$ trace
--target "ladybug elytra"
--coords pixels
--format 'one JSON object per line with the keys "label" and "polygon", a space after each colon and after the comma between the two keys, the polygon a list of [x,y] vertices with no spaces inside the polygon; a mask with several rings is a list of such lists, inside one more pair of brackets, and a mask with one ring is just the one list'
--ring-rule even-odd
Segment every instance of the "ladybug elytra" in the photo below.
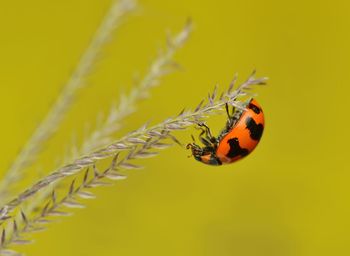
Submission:
{"label": "ladybug elytra", "polygon": [[232,114],[229,113],[228,105],[226,103],[226,112],[228,116],[228,119],[225,127],[218,137],[213,137],[209,127],[203,123],[198,123],[199,127],[202,131],[199,136],[200,141],[204,144],[204,147],[198,146],[195,142],[187,144],[187,149],[191,149],[193,155],[196,160],[209,165],[220,165],[234,162],[244,157],[254,150],[258,143],[262,135],[264,127],[264,115],[261,107],[255,99],[251,99],[246,105],[244,110],[235,110],[233,107]]}

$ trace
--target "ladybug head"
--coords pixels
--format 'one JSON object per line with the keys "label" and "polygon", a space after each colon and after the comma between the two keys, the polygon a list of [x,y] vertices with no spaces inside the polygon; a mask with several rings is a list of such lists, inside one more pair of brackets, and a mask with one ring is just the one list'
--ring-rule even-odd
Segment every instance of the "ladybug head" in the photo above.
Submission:
{"label": "ladybug head", "polygon": [[194,143],[188,143],[186,147],[187,149],[191,149],[192,153],[192,154],[196,160],[201,162],[205,164],[212,165],[220,165],[222,164],[220,160],[216,157],[215,153],[213,153],[211,149],[210,151],[208,147],[203,148],[198,145]]}
{"label": "ladybug head", "polygon": [[203,149],[198,145],[194,143],[189,143],[188,145],[187,143],[186,149],[191,149],[192,153],[193,154],[188,157],[191,157],[193,155],[196,160],[201,161],[201,157],[203,154]]}

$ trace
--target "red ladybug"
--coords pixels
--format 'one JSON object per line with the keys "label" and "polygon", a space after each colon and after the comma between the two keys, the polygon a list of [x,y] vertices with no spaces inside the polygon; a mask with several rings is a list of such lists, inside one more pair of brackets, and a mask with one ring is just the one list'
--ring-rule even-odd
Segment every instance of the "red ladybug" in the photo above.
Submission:
{"label": "red ladybug", "polygon": [[195,159],[203,163],[211,165],[220,165],[234,162],[244,157],[254,150],[258,143],[262,135],[264,127],[264,115],[261,107],[255,99],[251,99],[246,105],[244,110],[232,110],[232,114],[229,113],[228,105],[226,103],[226,110],[228,117],[225,129],[220,134],[218,137],[213,137],[208,126],[203,123],[198,124],[202,131],[199,136],[200,141],[206,146],[202,147],[194,143],[187,144],[187,149],[191,149]]}

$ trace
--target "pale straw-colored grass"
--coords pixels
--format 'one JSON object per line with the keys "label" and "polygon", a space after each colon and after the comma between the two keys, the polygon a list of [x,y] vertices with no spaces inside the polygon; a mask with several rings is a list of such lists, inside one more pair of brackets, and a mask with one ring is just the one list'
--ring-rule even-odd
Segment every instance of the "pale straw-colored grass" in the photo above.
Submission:
{"label": "pale straw-colored grass", "polygon": [[48,139],[53,135],[60,125],[76,96],[77,92],[87,86],[85,80],[87,76],[91,71],[101,50],[111,36],[113,32],[123,20],[125,16],[129,13],[136,7],[136,3],[132,0],[113,1],[110,9],[81,58],[75,69],[50,110],[23,147],[6,172],[4,177],[0,182],[0,206],[13,196],[13,185],[23,177],[26,170],[35,160]]}
{"label": "pale straw-colored grass", "polygon": [[[43,224],[49,222],[48,217],[53,216],[64,216],[68,214],[67,208],[84,207],[78,198],[92,198],[95,196],[87,190],[94,187],[109,185],[105,180],[117,180],[126,178],[119,171],[123,169],[136,169],[142,167],[131,162],[135,159],[142,159],[156,156],[160,151],[175,143],[179,143],[172,133],[176,131],[181,131],[200,122],[219,111],[223,110],[226,103],[239,108],[243,107],[237,99],[248,94],[245,90],[251,88],[251,86],[265,84],[266,78],[254,78],[254,72],[246,81],[236,88],[234,86],[236,80],[235,78],[229,88],[218,97],[216,86],[212,93],[210,93],[206,101],[201,101],[199,105],[193,110],[187,110],[181,111],[179,115],[169,118],[158,124],[149,127],[145,125],[108,145],[92,153],[79,158],[67,165],[62,167],[45,177],[13,199],[0,210],[1,219],[8,225],[3,230],[2,243],[0,246],[0,250],[7,250],[7,247],[12,244],[22,244],[30,242],[22,237],[23,234],[40,230],[43,228]],[[64,196],[58,201],[54,190],[47,203],[42,205],[36,215],[32,213],[26,213],[21,210],[21,205],[43,189],[56,182],[59,182],[69,177],[76,177],[70,184]],[[110,166],[101,172],[95,167],[99,162],[110,158]],[[84,172],[83,178],[79,181],[77,180]],[[6,235],[8,233],[7,229],[10,229],[10,236]],[[16,218],[18,211],[20,218]]]}
{"label": "pale straw-colored grass", "polygon": [[[31,242],[30,233],[45,229],[46,225],[55,218],[59,218],[70,214],[69,208],[81,208],[85,206],[81,200],[95,198],[91,188],[108,185],[118,180],[126,179],[126,173],[121,173],[121,170],[137,169],[142,167],[133,160],[155,157],[163,150],[174,144],[182,145],[175,137],[176,132],[182,132],[224,109],[226,103],[242,109],[243,105],[237,98],[249,95],[249,90],[255,85],[265,84],[266,78],[254,78],[255,72],[244,82],[236,86],[237,75],[228,88],[219,95],[217,87],[193,109],[183,110],[177,115],[154,125],[144,125],[138,129],[129,133],[118,139],[113,139],[116,131],[120,129],[122,120],[137,110],[137,104],[140,100],[148,97],[151,88],[159,83],[159,79],[177,66],[173,59],[174,54],[185,42],[192,30],[189,22],[175,37],[169,37],[167,47],[154,60],[145,76],[133,86],[129,94],[121,96],[118,105],[111,108],[110,113],[101,125],[96,127],[85,139],[77,151],[80,156],[74,158],[42,178],[19,194],[11,194],[11,184],[19,180],[27,166],[34,161],[45,140],[53,135],[54,128],[59,126],[74,99],[77,91],[85,86],[84,79],[93,65],[97,55],[115,27],[123,16],[135,7],[135,3],[129,0],[123,0],[118,3],[114,3],[74,73],[55,104],[16,159],[1,184],[0,189],[1,200],[0,209],[0,255],[18,255],[12,248],[17,244],[26,244]],[[101,171],[98,167],[102,162],[109,165]]]}

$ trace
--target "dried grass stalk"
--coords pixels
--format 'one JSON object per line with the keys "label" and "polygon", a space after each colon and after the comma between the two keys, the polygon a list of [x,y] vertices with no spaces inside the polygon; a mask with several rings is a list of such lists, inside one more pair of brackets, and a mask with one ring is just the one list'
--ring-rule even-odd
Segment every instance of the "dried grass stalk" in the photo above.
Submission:
{"label": "dried grass stalk", "polygon": [[148,71],[145,76],[134,85],[128,95],[121,95],[118,106],[112,106],[109,114],[102,125],[92,132],[90,136],[85,139],[81,150],[80,151],[81,154],[86,154],[106,144],[112,140],[111,136],[121,128],[121,121],[131,114],[135,112],[137,108],[136,104],[139,100],[147,98],[149,95],[149,90],[159,84],[159,80],[165,75],[174,71],[179,65],[173,61],[173,57],[177,50],[184,45],[190,34],[191,30],[191,23],[189,20],[184,28],[174,37],[168,36],[167,41],[167,46],[164,51],[160,51],[157,57],[152,62]]}
{"label": "dried grass stalk", "polygon": [[[158,84],[160,78],[170,71],[168,66],[173,67],[174,64],[173,57],[176,52],[185,42],[188,38],[191,31],[191,23],[187,22],[185,26],[176,36],[167,38],[168,46],[165,51],[160,52],[157,58],[153,60],[149,69],[145,77],[136,84],[128,95],[121,97],[118,107],[112,107],[108,117],[102,125],[101,127],[97,127],[85,140],[81,148],[73,151],[80,152],[80,156],[88,153],[102,145],[108,144],[112,140],[111,136],[121,127],[121,121],[136,110],[136,103],[147,95],[152,87]],[[26,212],[31,212],[42,203],[55,188],[54,183],[51,186],[40,193],[40,195],[30,200],[28,204],[22,209]],[[140,152],[138,155],[139,158],[143,157],[144,158],[157,154],[154,152]],[[140,139],[136,138],[130,138],[131,142],[139,143],[144,142]]]}
{"label": "dried grass stalk", "polygon": [[[252,85],[265,84],[266,78],[254,79],[254,72],[247,80],[234,90],[235,78],[227,91],[223,92],[221,96],[217,98],[217,89],[210,93],[207,102],[201,101],[199,105],[193,110],[181,111],[179,115],[173,118],[170,118],[161,123],[151,127],[144,126],[109,145],[93,153],[77,159],[70,164],[60,168],[38,182],[33,186],[22,193],[6,205],[0,211],[0,222],[3,222],[3,228],[0,246],[0,253],[7,252],[9,245],[16,243],[25,243],[30,242],[22,237],[25,233],[37,231],[43,229],[42,225],[50,221],[47,217],[54,216],[64,216],[70,214],[64,210],[67,208],[84,207],[77,198],[93,198],[94,196],[88,189],[98,186],[104,186],[109,184],[102,180],[105,178],[112,180],[116,180],[126,178],[117,171],[124,169],[136,169],[141,167],[132,163],[133,159],[152,157],[156,155],[158,151],[169,146],[174,142],[179,143],[172,134],[175,131],[184,129],[195,124],[204,119],[209,115],[214,114],[223,109],[223,106],[227,103],[239,108],[243,107],[236,99],[247,94],[246,89],[250,89]],[[39,215],[28,218],[27,214],[22,211],[19,212],[20,218],[20,226],[18,220],[16,220],[15,213],[27,199],[53,183],[70,176],[77,176],[86,170],[81,181],[77,187],[76,182],[76,178],[72,181],[65,196],[58,202],[55,190],[52,194],[48,203],[43,206]],[[96,165],[100,160],[112,158],[110,166],[105,171],[101,172],[97,170]],[[119,157],[123,151],[125,157]]]}
{"label": "dried grass stalk", "polygon": [[136,4],[133,0],[123,0],[119,1],[114,1],[110,9],[85,52],[79,62],[75,70],[50,110],[44,119],[35,130],[32,136],[27,142],[9,168],[0,183],[0,206],[12,196],[12,188],[15,183],[23,177],[23,174],[26,169],[36,158],[46,141],[54,134],[69,108],[78,90],[86,86],[85,79],[91,70],[101,49],[108,40],[114,30],[126,14],[133,10]]}

